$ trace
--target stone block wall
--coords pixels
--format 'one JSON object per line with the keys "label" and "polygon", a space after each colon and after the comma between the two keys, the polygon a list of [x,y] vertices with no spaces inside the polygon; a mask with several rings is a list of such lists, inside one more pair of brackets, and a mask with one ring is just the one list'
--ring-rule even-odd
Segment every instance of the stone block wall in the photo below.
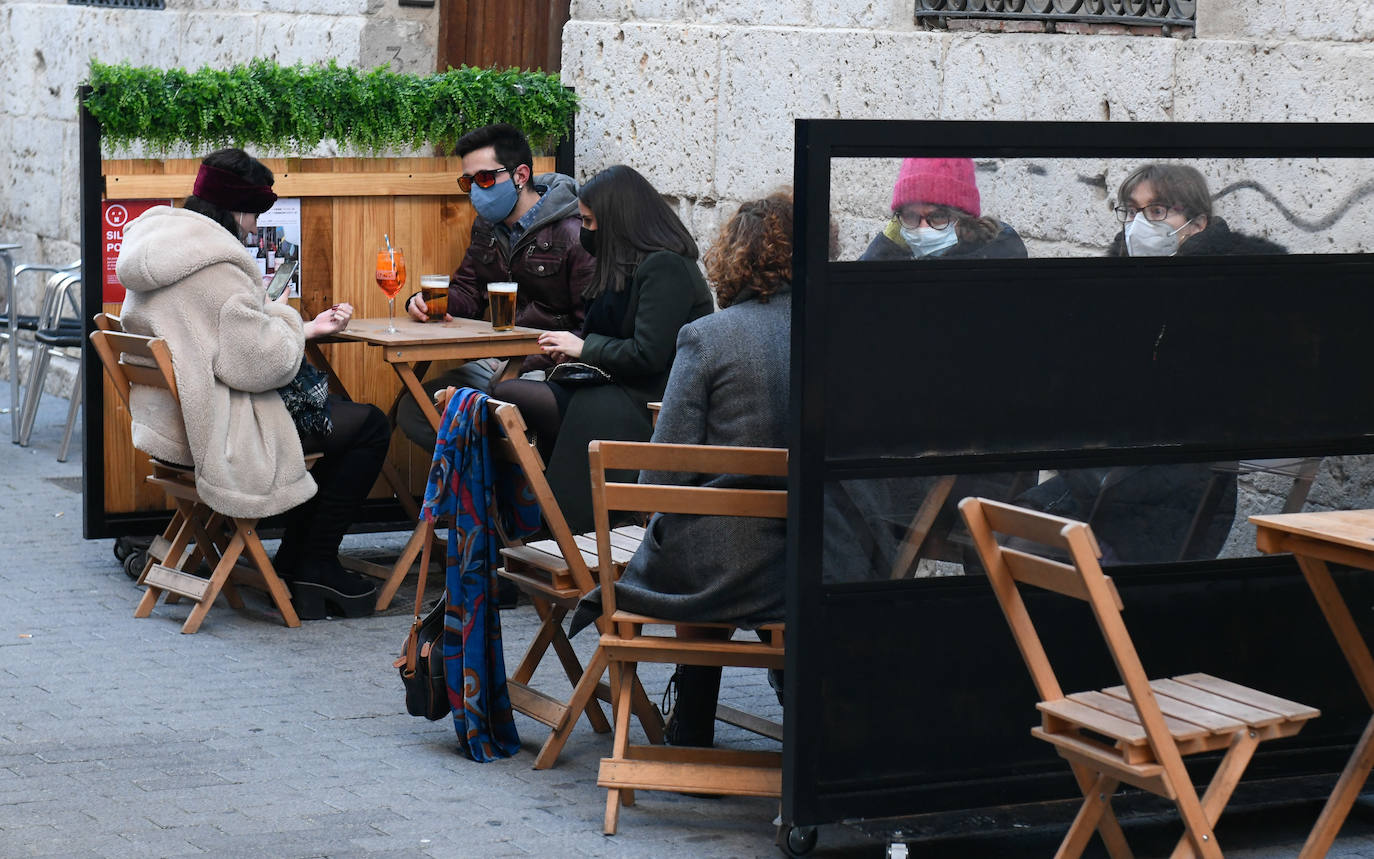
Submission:
{"label": "stone block wall", "polygon": [[[1198,4],[1198,26],[1189,37],[1113,34],[1084,27],[1073,33],[920,29],[914,22],[914,0],[575,0],[564,34],[563,76],[583,100],[576,131],[580,179],[616,162],[634,165],[671,200],[703,245],[738,204],[792,181],[794,118],[1137,121],[1374,121],[1374,5],[1336,0],[1209,0]],[[1281,202],[1317,230],[1297,226],[1257,191],[1240,189],[1216,204],[1244,230],[1268,234],[1296,249],[1374,250],[1374,199],[1345,196],[1373,179],[1371,165],[1306,165],[1288,174]],[[979,161],[985,209],[1009,208],[1028,194],[1039,200],[1056,188],[1069,195],[1060,212],[1018,224],[1032,254],[1100,254],[1116,228],[1107,209],[1124,172],[1121,165],[1063,164],[1008,165]],[[884,223],[896,161],[870,169],[850,164],[836,171],[834,195],[840,258],[853,258]],[[1374,506],[1369,458],[1349,458],[1323,465],[1307,506]],[[1263,474],[1242,476],[1241,523],[1246,512],[1280,509],[1290,482]],[[1218,187],[1271,167],[1219,167],[1209,179]],[[1252,551],[1253,533],[1236,527],[1227,553]]]}
{"label": "stone block wall", "polygon": [[[21,243],[16,260],[63,264],[79,258],[80,184],[76,92],[87,76],[91,59],[165,67],[223,67],[263,56],[284,64],[334,61],[367,69],[387,62],[396,71],[427,73],[434,69],[438,22],[437,8],[400,7],[395,0],[169,0],[165,10],[113,9],[69,5],[63,0],[0,0],[0,68],[5,69],[5,84],[0,89],[0,243]],[[76,362],[58,360],[48,376],[47,391],[65,396],[70,389]],[[24,313],[36,305],[39,278],[20,280],[18,303]],[[135,157],[150,153],[136,150],[105,154],[109,157]],[[8,378],[9,369],[0,362],[0,378]]]}
{"label": "stone block wall", "polygon": [[[76,90],[87,75],[90,59],[166,67],[221,67],[263,56],[284,63],[328,61],[367,68],[388,62],[397,71],[425,73],[434,70],[438,9],[402,7],[394,0],[172,0],[164,10],[112,9],[69,5],[63,0],[5,0],[0,6],[0,67],[6,71],[6,85],[0,89],[0,242],[23,243],[20,260],[64,263],[79,256],[79,174]],[[135,152],[109,154],[128,157],[145,153]]]}

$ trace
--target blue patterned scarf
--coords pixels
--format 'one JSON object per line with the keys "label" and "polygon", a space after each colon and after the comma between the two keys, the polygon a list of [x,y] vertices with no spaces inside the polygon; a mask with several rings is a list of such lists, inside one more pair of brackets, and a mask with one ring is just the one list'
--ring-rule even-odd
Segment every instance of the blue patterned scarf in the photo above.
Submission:
{"label": "blue patterned scarf", "polygon": [[498,520],[508,537],[515,538],[534,532],[540,523],[539,509],[527,479],[517,467],[489,457],[487,395],[465,387],[451,397],[441,422],[421,514],[428,521],[451,516],[454,525],[448,529],[446,572],[447,599],[443,648],[446,680],[456,733],[464,753],[480,763],[511,756],[520,748],[508,693],[496,593],[501,543],[496,527]]}

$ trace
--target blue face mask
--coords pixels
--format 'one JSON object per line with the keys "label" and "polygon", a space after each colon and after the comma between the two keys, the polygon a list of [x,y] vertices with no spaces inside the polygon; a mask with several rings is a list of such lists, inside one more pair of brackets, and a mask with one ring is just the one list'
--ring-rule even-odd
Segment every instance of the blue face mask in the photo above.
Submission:
{"label": "blue face mask", "polygon": [[924,258],[940,252],[958,243],[958,237],[953,224],[942,230],[929,227],[919,227],[915,229],[910,229],[904,226],[900,227],[900,233],[916,258]]}
{"label": "blue face mask", "polygon": [[485,190],[474,184],[470,190],[470,199],[478,214],[492,223],[500,222],[510,215],[516,204],[519,192],[513,180],[498,182]]}

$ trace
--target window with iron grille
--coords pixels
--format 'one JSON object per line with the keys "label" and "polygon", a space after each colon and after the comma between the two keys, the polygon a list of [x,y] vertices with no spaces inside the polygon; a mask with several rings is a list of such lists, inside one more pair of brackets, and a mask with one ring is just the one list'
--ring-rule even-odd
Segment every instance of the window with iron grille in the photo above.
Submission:
{"label": "window with iron grille", "polygon": [[1175,28],[1185,28],[1190,32],[1196,23],[1196,0],[916,0],[915,18],[918,23],[932,27],[946,27],[951,21],[974,19],[1008,21],[1039,22],[1051,31],[1057,23],[1119,25],[1160,28],[1166,33]]}
{"label": "window with iron grille", "polygon": [[160,10],[165,9],[165,0],[67,0],[68,5],[80,5],[96,7],[138,9],[151,9]]}

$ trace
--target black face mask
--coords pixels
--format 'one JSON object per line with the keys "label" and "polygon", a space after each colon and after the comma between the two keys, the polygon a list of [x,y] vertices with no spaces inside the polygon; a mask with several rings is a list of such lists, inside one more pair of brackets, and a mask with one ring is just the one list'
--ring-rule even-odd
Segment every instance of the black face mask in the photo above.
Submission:
{"label": "black face mask", "polygon": [[581,245],[588,255],[596,257],[595,240],[596,231],[587,229],[585,226],[580,228],[579,240]]}

